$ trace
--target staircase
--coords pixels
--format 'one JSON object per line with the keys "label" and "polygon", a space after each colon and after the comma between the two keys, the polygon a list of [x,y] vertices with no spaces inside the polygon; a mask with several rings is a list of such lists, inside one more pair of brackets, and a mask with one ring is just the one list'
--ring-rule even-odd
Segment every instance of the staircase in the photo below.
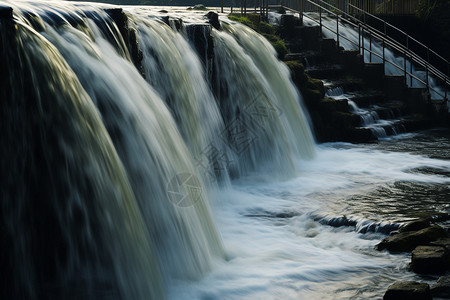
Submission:
{"label": "staircase", "polygon": [[407,86],[405,77],[396,75],[385,75],[383,63],[369,63],[365,62],[359,50],[345,50],[338,46],[335,39],[325,38],[321,35],[320,26],[305,26],[293,15],[285,14],[281,16],[280,35],[284,37],[291,52],[286,56],[286,60],[300,61],[305,66],[305,71],[310,77],[319,79],[323,82],[324,92],[324,99],[315,102],[305,99],[319,142],[336,141],[365,142],[431,127],[438,112],[435,105],[430,100],[430,94],[426,88],[412,88]]}

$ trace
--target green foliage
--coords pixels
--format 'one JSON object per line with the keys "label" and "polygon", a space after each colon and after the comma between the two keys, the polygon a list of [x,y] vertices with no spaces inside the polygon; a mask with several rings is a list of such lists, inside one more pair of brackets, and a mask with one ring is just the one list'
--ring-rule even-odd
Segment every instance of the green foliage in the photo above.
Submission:
{"label": "green foliage", "polygon": [[238,14],[229,14],[228,17],[230,20],[238,22],[243,24],[251,28],[257,32],[261,34],[270,42],[277,52],[279,58],[283,59],[288,52],[288,50],[283,39],[276,35],[276,31],[274,27],[266,22],[262,22],[259,14],[248,14],[245,16]]}
{"label": "green foliage", "polygon": [[256,31],[257,31],[257,29],[256,27],[249,18],[236,14],[231,14],[227,16],[229,17],[228,18],[233,21],[238,22],[247,26],[251,28]]}
{"label": "green foliage", "polygon": [[431,18],[444,16],[449,14],[450,9],[450,0],[420,0],[418,9],[417,13],[418,17],[424,21],[432,20],[431,19]]}
{"label": "green foliage", "polygon": [[271,34],[271,35],[275,34],[276,31],[274,27],[270,24],[265,22],[260,22],[259,25],[258,30],[259,28],[259,32],[267,34]]}

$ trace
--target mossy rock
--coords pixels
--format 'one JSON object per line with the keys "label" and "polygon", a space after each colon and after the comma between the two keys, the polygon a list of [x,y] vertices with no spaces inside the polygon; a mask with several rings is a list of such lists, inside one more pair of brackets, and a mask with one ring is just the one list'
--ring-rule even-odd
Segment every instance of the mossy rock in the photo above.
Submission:
{"label": "mossy rock", "polygon": [[447,269],[449,265],[449,257],[448,253],[444,247],[436,246],[417,246],[412,252],[411,267],[414,272],[422,274],[444,274]]}
{"label": "mossy rock", "polygon": [[288,50],[286,46],[284,41],[278,36],[274,34],[261,33],[272,45],[275,49],[277,51],[278,57],[281,60],[283,60],[284,56],[288,53]]}
{"label": "mossy rock", "polygon": [[270,35],[276,34],[276,31],[273,25],[270,24],[265,22],[260,22],[258,28],[259,32],[267,34],[272,34]]}
{"label": "mossy rock", "polygon": [[407,282],[397,282],[391,285],[386,292],[382,300],[430,300],[432,299],[429,285],[425,283],[413,282],[412,280]]}
{"label": "mossy rock", "polygon": [[297,81],[305,76],[305,69],[303,64],[296,60],[292,60],[288,61],[284,61],[284,62],[288,67],[289,68],[291,73],[291,77],[294,82],[298,82]]}

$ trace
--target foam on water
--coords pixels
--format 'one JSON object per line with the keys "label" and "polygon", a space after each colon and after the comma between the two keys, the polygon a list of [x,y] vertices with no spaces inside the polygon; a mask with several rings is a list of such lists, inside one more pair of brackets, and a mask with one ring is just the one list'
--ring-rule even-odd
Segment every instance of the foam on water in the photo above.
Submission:
{"label": "foam on water", "polygon": [[[219,266],[209,275],[196,284],[178,283],[171,292],[170,298],[201,299],[207,298],[242,299],[262,298],[267,299],[347,299],[353,297],[357,299],[380,298],[383,290],[395,280],[416,280],[415,275],[408,272],[409,257],[405,255],[393,255],[383,252],[377,252],[374,247],[384,235],[376,232],[394,229],[409,218],[401,219],[384,210],[391,200],[387,198],[363,205],[357,209],[352,208],[352,195],[367,194],[376,189],[395,182],[408,182],[419,184],[450,184],[450,177],[410,172],[424,166],[445,170],[450,167],[450,162],[404,153],[388,152],[347,144],[320,145],[316,159],[308,162],[298,161],[299,167],[302,171],[296,178],[281,182],[274,181],[268,176],[261,175],[244,178],[234,183],[233,188],[217,191],[214,197],[214,212],[229,260]],[[322,225],[316,216],[327,214],[331,216],[345,215],[356,220],[356,226],[333,227]]]}

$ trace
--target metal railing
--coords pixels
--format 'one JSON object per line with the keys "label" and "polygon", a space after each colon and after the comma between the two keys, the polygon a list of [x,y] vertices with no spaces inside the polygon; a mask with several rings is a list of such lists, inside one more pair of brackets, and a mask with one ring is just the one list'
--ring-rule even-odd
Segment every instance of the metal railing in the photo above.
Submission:
{"label": "metal railing", "polygon": [[[371,17],[376,18],[383,22],[383,29],[379,30],[369,25],[365,22],[363,16],[362,20],[329,3],[332,1],[314,0],[283,0],[277,7],[292,11],[298,13],[301,18],[306,17],[319,25],[321,32],[324,28],[336,35],[336,42],[339,46],[340,40],[346,40],[357,48],[363,54],[368,53],[370,63],[373,57],[377,57],[382,61],[383,65],[389,64],[405,76],[405,80],[412,88],[414,80],[423,85],[430,91],[433,91],[435,95],[448,102],[447,95],[450,89],[450,66],[447,60],[427,47],[398,29],[379,18],[370,14]],[[339,30],[344,24],[348,24],[357,30],[358,34],[358,40],[357,42],[342,35]],[[385,54],[386,47],[390,49],[398,56],[403,58],[401,65],[388,59]],[[394,29],[404,34],[404,43],[398,41],[388,35],[387,32],[388,28]],[[425,80],[419,78],[413,71],[413,65],[415,69],[420,68],[425,71]],[[413,42],[425,50],[425,55],[421,55],[412,50]],[[382,48],[382,53],[378,53],[373,50],[373,43],[378,43]],[[331,19],[335,19],[335,24],[332,28],[324,22],[325,18]],[[361,12],[362,10],[351,3],[347,1],[348,10],[351,9]],[[430,85],[430,76],[438,81],[438,86],[434,86]],[[430,62],[437,60],[441,61],[441,67],[437,67]],[[304,14],[307,12],[315,13],[317,14]],[[365,12],[366,17],[370,16]],[[277,6],[271,6],[272,9]]]}
{"label": "metal railing", "polygon": [[[376,15],[415,15],[419,5],[419,1],[431,1],[429,0],[327,0],[328,3],[342,11],[352,14],[351,8],[349,6],[349,2],[360,8],[368,13]],[[244,14],[248,12],[262,12],[267,14],[267,9],[271,6],[285,6],[297,10],[302,6],[304,12],[312,12],[317,10],[317,7],[306,0],[297,0],[293,1],[285,0],[229,0],[227,1],[221,0],[222,13],[224,5],[230,8],[231,12],[239,13],[239,11]],[[291,6],[293,3],[297,8]],[[286,5],[289,1],[291,5]]]}

